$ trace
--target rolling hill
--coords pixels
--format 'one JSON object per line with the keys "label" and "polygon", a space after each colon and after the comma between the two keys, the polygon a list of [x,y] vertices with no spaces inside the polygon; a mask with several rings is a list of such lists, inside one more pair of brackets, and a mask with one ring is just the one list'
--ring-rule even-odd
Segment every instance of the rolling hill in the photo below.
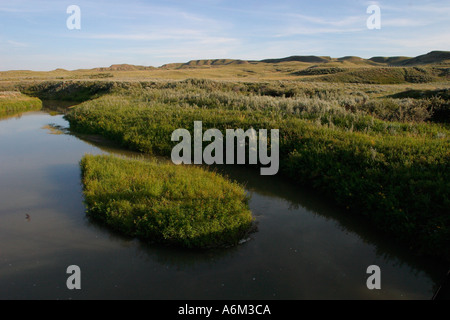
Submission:
{"label": "rolling hill", "polygon": [[89,69],[67,70],[59,68],[52,71],[13,70],[0,72],[0,80],[4,84],[10,81],[25,80],[29,81],[40,80],[66,80],[75,79],[104,80],[159,79],[182,79],[193,78],[254,81],[265,80],[287,80],[314,81],[344,83],[392,84],[445,82],[450,80],[450,51],[432,51],[426,54],[415,57],[408,57],[400,56],[386,57],[378,56],[367,59],[355,56],[348,56],[337,58],[310,55],[258,60],[222,59],[205,59],[166,64],[159,67],[125,64],[114,64],[108,67],[100,67]]}

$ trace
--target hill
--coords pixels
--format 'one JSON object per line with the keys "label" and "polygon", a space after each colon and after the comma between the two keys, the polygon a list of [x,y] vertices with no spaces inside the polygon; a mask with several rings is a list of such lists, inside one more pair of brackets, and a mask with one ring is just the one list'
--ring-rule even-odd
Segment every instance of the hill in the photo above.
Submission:
{"label": "hill", "polygon": [[[450,51],[433,51],[426,54],[415,57],[396,56],[390,57],[385,57],[379,56],[366,59],[355,56],[348,56],[337,58],[332,58],[329,56],[317,56],[313,55],[303,56],[291,56],[283,58],[278,58],[258,60],[222,59],[209,59],[191,60],[187,62],[173,63],[165,64],[157,68],[150,66],[142,66],[127,64],[115,64],[108,67],[102,67],[90,69],[90,71],[101,72],[126,71],[170,70],[217,67],[236,66],[271,64],[292,63],[313,64],[313,67],[322,66],[328,68],[345,66],[349,67],[396,66],[403,66],[446,65],[450,65]],[[63,69],[57,69],[54,71],[66,71]],[[84,68],[83,71],[89,71]]]}
{"label": "hill", "polygon": [[371,61],[382,64],[395,65],[397,65],[403,61],[411,59],[411,57],[400,56],[396,56],[394,57],[373,57],[369,59]]}
{"label": "hill", "polygon": [[326,63],[332,61],[331,57],[325,56],[326,57],[316,56],[290,56],[290,57],[275,59],[267,59],[261,60],[258,62],[269,63],[273,63],[290,62],[294,62],[317,63]]}
{"label": "hill", "polygon": [[396,56],[390,57],[383,57],[379,56],[366,59],[355,56],[348,56],[337,58],[332,58],[329,56],[317,56],[313,55],[301,56],[291,56],[283,58],[275,58],[259,60],[214,59],[193,60],[183,63],[176,63],[166,64],[160,67],[163,69],[179,69],[218,66],[245,65],[251,64],[255,65],[262,64],[277,64],[290,62],[295,63],[327,65],[331,67],[336,67],[342,65],[349,66],[409,66],[432,65],[440,65],[450,63],[450,51],[433,51],[426,54],[415,57]]}
{"label": "hill", "polygon": [[289,80],[379,84],[429,83],[446,81],[450,81],[450,51],[432,51],[426,54],[415,57],[396,56],[390,57],[379,56],[368,59],[355,56],[348,56],[337,58],[326,56],[291,56],[283,58],[256,60],[224,59],[203,59],[184,62],[166,64],[159,67],[125,64],[114,64],[108,67],[101,67],[89,69],[67,70],[59,68],[52,71],[37,71],[17,70],[0,72],[0,85],[5,88],[11,87],[11,81],[23,81],[87,79],[92,80],[112,79],[116,80],[127,79],[177,79],[198,78],[209,79],[257,81],[264,80]]}
{"label": "hill", "polygon": [[242,65],[249,64],[249,61],[245,60],[225,59],[206,59],[204,60],[192,60],[188,62],[184,63],[176,63],[166,64],[160,67],[160,68],[167,69],[176,69],[189,68],[202,67],[219,66],[238,65]]}
{"label": "hill", "polygon": [[433,51],[426,54],[418,56],[417,57],[405,60],[399,62],[400,65],[407,66],[416,65],[437,64],[450,63],[450,51]]}
{"label": "hill", "polygon": [[104,72],[107,71],[132,71],[149,70],[153,70],[157,68],[150,66],[141,66],[126,64],[115,64],[108,67],[103,67],[91,69],[91,70],[96,71]]}

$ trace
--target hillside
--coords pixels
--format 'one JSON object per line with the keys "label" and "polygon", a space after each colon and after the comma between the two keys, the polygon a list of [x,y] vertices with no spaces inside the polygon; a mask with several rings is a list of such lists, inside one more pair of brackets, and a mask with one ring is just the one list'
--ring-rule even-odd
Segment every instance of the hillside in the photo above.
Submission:
{"label": "hillside", "polygon": [[355,56],[348,56],[337,58],[326,56],[293,56],[282,58],[255,60],[223,59],[212,59],[192,60],[187,62],[171,63],[157,67],[127,64],[114,64],[108,67],[100,67],[89,69],[67,70],[60,68],[50,71],[40,71],[20,70],[0,72],[0,85],[8,90],[8,82],[15,81],[24,81],[90,79],[132,80],[153,79],[177,79],[198,78],[224,80],[241,80],[250,81],[273,80],[314,81],[332,82],[378,84],[397,84],[446,82],[450,80],[450,51],[433,51],[426,54],[415,57],[396,56],[392,57],[374,57],[367,59]]}
{"label": "hillside", "polygon": [[417,57],[405,60],[399,62],[399,65],[407,66],[414,65],[441,64],[445,64],[444,63],[450,64],[450,51],[433,51],[429,53],[424,55],[417,56]]}
{"label": "hillside", "polygon": [[148,70],[152,70],[157,69],[154,67],[148,66],[141,66],[126,64],[115,64],[108,67],[103,67],[91,69],[91,70],[103,72],[108,71],[131,71]]}
{"label": "hillside", "polygon": [[290,56],[292,57],[288,57],[279,59],[267,59],[259,61],[259,62],[268,63],[275,63],[290,62],[297,61],[295,62],[315,63],[326,63],[332,61],[331,57],[310,56]]}
{"label": "hillside", "polygon": [[[426,54],[415,57],[396,56],[390,57],[383,57],[379,56],[366,59],[355,56],[348,56],[337,58],[333,58],[329,56],[316,56],[312,55],[304,56],[291,56],[283,58],[277,58],[258,60],[217,59],[192,60],[184,63],[172,63],[163,65],[158,69],[171,70],[205,68],[211,68],[233,66],[247,66],[251,65],[265,67],[264,65],[283,66],[292,66],[297,68],[301,67],[306,68],[334,68],[330,73],[335,73],[336,69],[345,68],[382,67],[400,67],[423,66],[429,66],[450,67],[450,51],[433,51]],[[327,73],[328,72],[310,72],[311,70],[304,72],[297,70],[290,70],[290,75],[315,75]],[[279,68],[275,71],[285,71]]]}
{"label": "hillside", "polygon": [[408,60],[413,59],[410,57],[401,56],[398,56],[394,57],[373,57],[369,59],[371,61],[382,64],[395,65],[397,65],[402,62]]}

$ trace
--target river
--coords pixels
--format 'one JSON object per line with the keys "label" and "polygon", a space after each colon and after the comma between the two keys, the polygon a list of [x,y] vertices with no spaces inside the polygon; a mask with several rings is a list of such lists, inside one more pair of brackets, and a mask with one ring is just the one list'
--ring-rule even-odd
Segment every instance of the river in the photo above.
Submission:
{"label": "river", "polygon": [[[251,194],[250,207],[258,223],[258,231],[252,234],[249,241],[232,248],[209,250],[189,250],[151,244],[118,235],[86,218],[81,185],[79,161],[85,153],[135,155],[110,144],[70,133],[68,122],[53,108],[0,120],[0,299],[430,299],[447,269],[436,262],[417,257],[392,241],[379,235],[363,222],[355,220],[311,190],[300,188],[277,176],[260,176],[258,171],[236,166],[223,168],[229,177],[245,184],[247,191]],[[81,271],[81,290],[69,290],[66,285],[67,266],[78,265]],[[369,276],[366,272],[369,265],[378,265],[381,271],[381,289],[369,290],[366,283]]]}

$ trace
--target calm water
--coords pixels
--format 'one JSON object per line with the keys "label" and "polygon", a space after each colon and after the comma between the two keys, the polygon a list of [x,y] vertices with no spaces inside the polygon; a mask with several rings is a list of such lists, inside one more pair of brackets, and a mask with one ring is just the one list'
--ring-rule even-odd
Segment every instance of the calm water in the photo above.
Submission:
{"label": "calm water", "polygon": [[[303,190],[276,177],[260,177],[259,170],[251,171],[241,167],[225,168],[230,177],[246,184],[248,192],[252,195],[250,207],[258,222],[258,230],[248,242],[234,248],[204,251],[192,251],[147,244],[115,234],[89,220],[85,215],[80,178],[79,162],[84,153],[100,154],[125,152],[54,129],[69,127],[62,115],[52,115],[43,111],[26,113],[19,117],[0,120],[0,299],[339,299],[430,299],[446,269],[426,259],[417,259],[389,241],[376,235],[366,226],[349,218],[309,190]],[[81,269],[81,290],[68,291],[66,268],[71,265],[78,265]],[[368,290],[366,285],[368,265],[378,265],[381,269],[381,290]]]}

